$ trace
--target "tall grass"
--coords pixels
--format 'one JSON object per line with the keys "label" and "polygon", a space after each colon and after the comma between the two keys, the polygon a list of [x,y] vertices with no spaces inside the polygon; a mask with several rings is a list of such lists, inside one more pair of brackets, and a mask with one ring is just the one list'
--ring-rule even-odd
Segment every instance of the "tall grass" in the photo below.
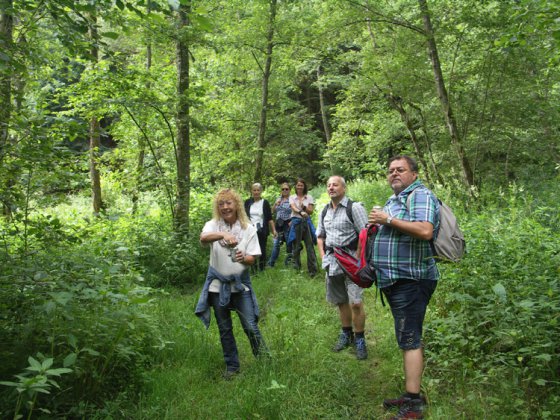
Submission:
{"label": "tall grass", "polygon": [[[186,296],[172,294],[160,302],[160,315],[165,330],[171,333],[170,340],[174,342],[155,369],[148,373],[149,383],[138,404],[130,415],[135,418],[205,418],[228,419],[263,418],[370,418],[379,416],[381,396],[398,392],[400,384],[400,368],[393,366],[395,360],[383,361],[380,354],[395,353],[389,326],[391,321],[386,310],[371,313],[366,332],[372,355],[367,361],[358,361],[350,350],[335,354],[330,350],[339,333],[339,321],[336,309],[326,303],[323,279],[311,278],[284,268],[276,268],[254,276],[253,281],[262,311],[261,328],[272,354],[270,358],[254,359],[239,322],[235,322],[234,327],[240,352],[242,373],[232,381],[223,381],[222,376],[224,365],[217,329],[214,320],[208,332],[193,314],[197,294]],[[367,299],[372,312],[374,297],[373,291],[367,291]]]}

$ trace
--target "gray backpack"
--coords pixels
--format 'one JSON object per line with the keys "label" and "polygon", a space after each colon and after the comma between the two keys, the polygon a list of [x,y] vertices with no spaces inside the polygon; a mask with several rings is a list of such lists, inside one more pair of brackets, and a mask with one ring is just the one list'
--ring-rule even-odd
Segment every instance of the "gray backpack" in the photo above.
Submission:
{"label": "gray backpack", "polygon": [[[438,234],[436,239],[430,242],[435,259],[444,262],[459,262],[464,255],[466,245],[463,233],[460,229],[456,218],[451,208],[438,199],[440,206],[440,224]],[[410,200],[413,193],[410,193],[407,199],[407,207],[409,207]]]}

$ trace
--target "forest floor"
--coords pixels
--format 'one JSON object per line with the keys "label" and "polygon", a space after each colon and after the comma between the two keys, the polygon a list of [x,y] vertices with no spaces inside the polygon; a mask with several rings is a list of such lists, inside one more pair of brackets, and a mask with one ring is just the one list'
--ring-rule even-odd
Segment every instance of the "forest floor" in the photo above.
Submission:
{"label": "forest floor", "polygon": [[[387,419],[394,413],[384,411],[382,404],[384,398],[396,396],[402,392],[403,380],[400,351],[396,347],[391,314],[388,307],[383,307],[374,289],[367,289],[364,293],[367,317],[366,335],[369,353],[368,360],[358,361],[351,349],[336,353],[331,351],[340,329],[337,309],[325,301],[324,273],[313,278],[282,266],[269,269],[252,277],[261,310],[260,328],[272,354],[271,358],[255,359],[252,355],[246,338],[235,316],[234,329],[240,353],[242,373],[229,382],[222,378],[224,366],[215,320],[207,331],[193,313],[199,290],[187,294],[171,291],[158,302],[157,309],[161,327],[169,339],[161,353],[161,358],[146,375],[146,385],[137,404],[126,409],[126,417],[138,419],[340,419]],[[424,378],[423,390],[430,404],[426,411],[427,418],[474,418],[433,391],[438,382],[429,378],[429,365]]]}

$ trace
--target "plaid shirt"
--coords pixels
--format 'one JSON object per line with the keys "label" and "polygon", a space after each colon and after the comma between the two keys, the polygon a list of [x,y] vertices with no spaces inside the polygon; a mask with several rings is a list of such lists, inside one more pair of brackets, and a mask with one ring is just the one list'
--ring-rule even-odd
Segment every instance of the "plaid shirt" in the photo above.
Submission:
{"label": "plaid shirt", "polygon": [[[322,268],[326,270],[329,276],[344,274],[337,261],[332,250],[333,247],[344,247],[348,245],[357,238],[359,231],[367,225],[367,214],[362,204],[354,201],[352,207],[353,225],[346,214],[346,208],[349,200],[345,196],[334,210],[331,203],[328,204],[328,209],[323,221],[320,214],[316,233],[318,237],[326,237],[324,242],[327,250],[322,262]],[[355,255],[355,250],[351,252]]]}
{"label": "plaid shirt", "polygon": [[[388,287],[399,280],[410,279],[415,280],[436,280],[440,277],[433,255],[429,241],[418,239],[397,230],[388,225],[382,225],[376,236],[372,257],[378,280],[378,288]],[[418,180],[417,180],[398,195],[391,196],[385,205],[384,211],[394,218],[410,221],[428,221],[434,225],[434,238],[439,230],[439,204],[435,195]],[[412,194],[409,205],[407,209],[407,199],[409,194]]]}

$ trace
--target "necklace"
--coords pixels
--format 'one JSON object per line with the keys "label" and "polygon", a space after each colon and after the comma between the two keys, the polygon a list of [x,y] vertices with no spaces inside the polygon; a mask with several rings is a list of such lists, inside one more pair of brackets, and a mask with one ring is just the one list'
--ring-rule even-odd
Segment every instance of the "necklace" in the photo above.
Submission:
{"label": "necklace", "polygon": [[[231,234],[236,238],[238,243],[241,242],[243,234],[241,225],[239,220],[230,225],[226,223],[221,218],[218,222],[218,232],[227,232]],[[218,242],[223,246],[229,246],[222,239]]]}

